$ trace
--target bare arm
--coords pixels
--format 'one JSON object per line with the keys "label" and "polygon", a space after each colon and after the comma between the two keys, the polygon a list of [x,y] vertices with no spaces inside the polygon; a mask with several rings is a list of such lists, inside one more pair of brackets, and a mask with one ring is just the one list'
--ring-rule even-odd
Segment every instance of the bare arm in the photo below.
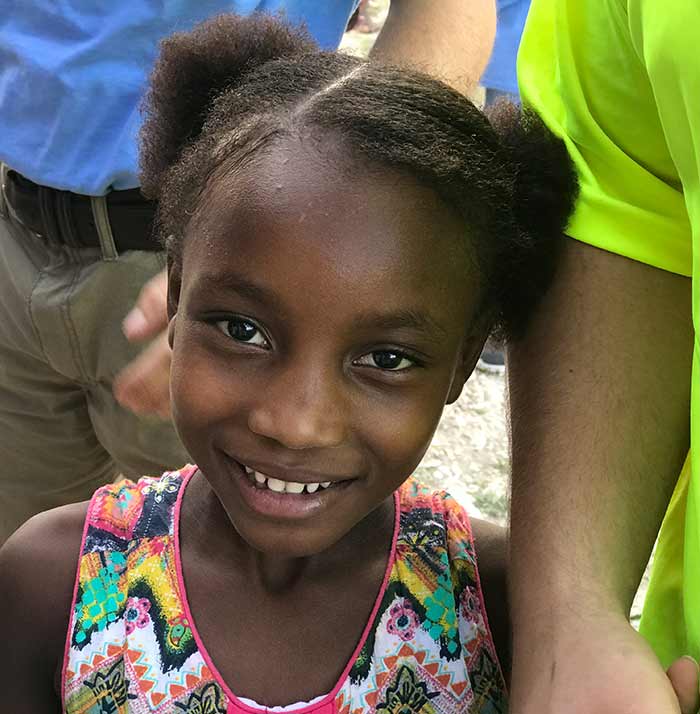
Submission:
{"label": "bare arm", "polygon": [[509,615],[507,585],[508,562],[507,532],[505,528],[479,519],[471,519],[473,533],[483,596],[490,628],[502,670],[509,683],[511,662],[510,653],[510,643],[511,635]]}
{"label": "bare arm", "polygon": [[0,652],[0,689],[3,705],[2,710],[14,714],[58,714],[61,710],[60,683],[63,655],[83,524],[88,504],[83,503],[67,506],[35,516],[18,530],[0,549],[0,631],[3,637]]}
{"label": "bare arm", "polygon": [[475,87],[488,61],[495,35],[496,17],[494,0],[392,0],[388,17],[372,52],[395,64],[413,67],[444,80],[466,94]]}
{"label": "bare arm", "polygon": [[512,418],[513,479],[511,550],[511,588],[513,627],[513,714],[647,712],[657,714],[678,711],[673,695],[653,654],[627,624],[628,610],[689,445],[690,381],[693,334],[691,319],[691,281],[568,239],[556,282],[540,309],[527,338],[509,349],[509,381]]}

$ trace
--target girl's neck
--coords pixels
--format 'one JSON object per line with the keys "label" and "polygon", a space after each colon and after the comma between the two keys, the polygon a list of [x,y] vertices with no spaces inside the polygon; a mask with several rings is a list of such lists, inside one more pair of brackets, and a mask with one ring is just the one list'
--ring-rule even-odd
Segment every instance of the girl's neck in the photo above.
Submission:
{"label": "girl's neck", "polygon": [[393,531],[395,517],[393,494],[360,522],[339,541],[322,552],[304,557],[293,557],[283,554],[263,553],[253,548],[239,535],[217,497],[200,472],[192,477],[183,496],[181,536],[185,535],[191,548],[216,561],[225,561],[247,575],[252,584],[272,594],[290,592],[302,578],[306,585],[315,580],[328,578],[337,568],[349,569],[356,564],[367,564],[377,557],[386,558]]}

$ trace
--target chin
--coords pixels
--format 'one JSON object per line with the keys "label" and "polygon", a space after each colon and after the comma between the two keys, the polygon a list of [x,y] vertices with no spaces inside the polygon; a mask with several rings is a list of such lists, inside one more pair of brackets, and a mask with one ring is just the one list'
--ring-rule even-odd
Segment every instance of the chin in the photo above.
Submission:
{"label": "chin", "polygon": [[250,548],[264,555],[277,558],[292,559],[305,558],[320,554],[330,548],[342,538],[342,534],[333,534],[313,532],[308,528],[298,527],[283,527],[272,524],[246,523],[229,514],[230,519],[234,527],[240,536]]}

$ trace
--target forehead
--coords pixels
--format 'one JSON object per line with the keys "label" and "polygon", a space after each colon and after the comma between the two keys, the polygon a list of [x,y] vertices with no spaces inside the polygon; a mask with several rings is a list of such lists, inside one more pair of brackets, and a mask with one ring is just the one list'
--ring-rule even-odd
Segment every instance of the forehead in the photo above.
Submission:
{"label": "forehead", "polygon": [[195,272],[225,271],[231,265],[239,273],[261,275],[307,292],[325,285],[336,294],[344,289],[370,288],[392,294],[409,291],[434,301],[447,294],[451,303],[472,304],[477,290],[465,226],[432,189],[422,185],[405,171],[349,161],[343,147],[307,138],[286,140],[257,153],[250,162],[214,176],[187,231],[183,256],[183,283]]}

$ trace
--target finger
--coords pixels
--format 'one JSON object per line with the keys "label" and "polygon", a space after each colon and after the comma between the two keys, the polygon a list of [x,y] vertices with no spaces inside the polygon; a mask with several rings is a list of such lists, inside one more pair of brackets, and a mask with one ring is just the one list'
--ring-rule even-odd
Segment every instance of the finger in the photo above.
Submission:
{"label": "finger", "polygon": [[123,321],[123,332],[130,341],[140,341],[154,336],[163,330],[167,325],[167,271],[163,270],[151,279],[144,285],[134,306]]}
{"label": "finger", "polygon": [[166,340],[159,338],[117,375],[113,387],[113,392],[118,402],[123,406],[140,415],[155,414],[166,418],[170,416],[169,376],[170,358],[169,347]]}
{"label": "finger", "polygon": [[116,377],[113,386],[113,392],[116,399],[121,405],[138,414],[156,414],[164,418],[170,418],[170,402],[169,383],[171,352],[167,339],[167,333],[163,333],[136,358],[123,369]]}
{"label": "finger", "polygon": [[693,658],[685,656],[675,661],[667,670],[667,674],[677,696],[679,704],[682,714],[696,714],[700,708],[699,682],[700,676],[697,662]]}

